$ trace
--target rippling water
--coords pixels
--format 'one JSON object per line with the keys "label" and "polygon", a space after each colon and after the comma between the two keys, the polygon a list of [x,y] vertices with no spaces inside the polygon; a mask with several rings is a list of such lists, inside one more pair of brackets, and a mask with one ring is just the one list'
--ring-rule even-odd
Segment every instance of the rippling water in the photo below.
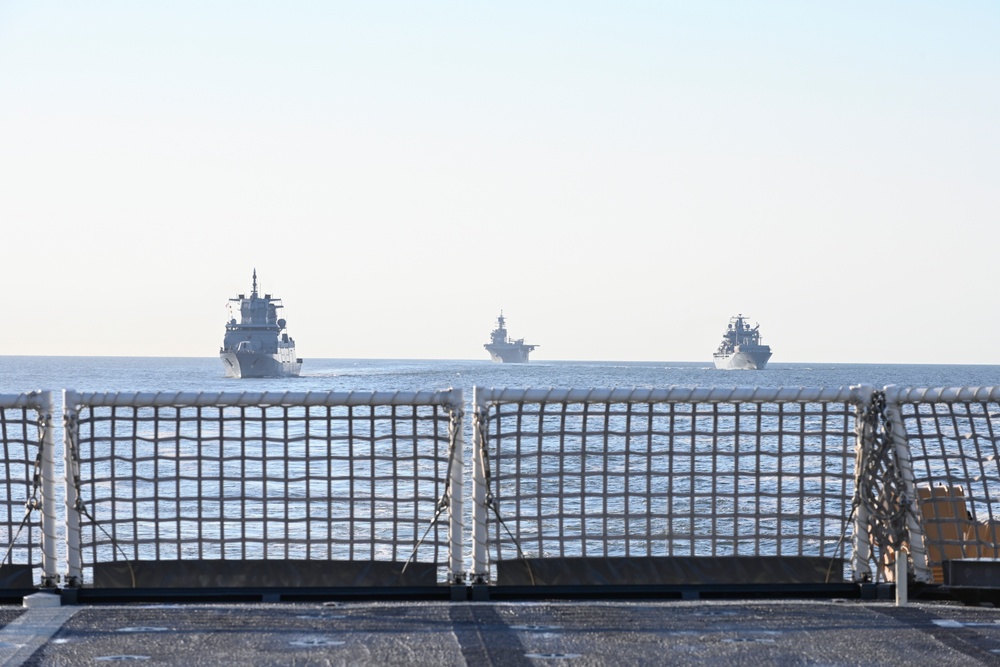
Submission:
{"label": "rippling water", "polygon": [[41,389],[91,391],[203,391],[207,392],[272,391],[405,391],[459,388],[471,395],[472,386],[526,388],[577,388],[698,386],[835,387],[855,384],[917,386],[1000,386],[1000,366],[961,365],[803,364],[772,363],[764,371],[718,371],[708,362],[622,362],[608,361],[550,362],[540,361],[527,364],[498,364],[485,360],[417,360],[305,359],[301,378],[240,380],[225,378],[219,358],[87,357],[27,357],[5,356],[0,357],[0,393],[16,393]]}
{"label": "rippling water", "polygon": [[[498,388],[656,388],[673,386],[692,387],[837,387],[859,384],[939,387],[1000,385],[1000,366],[947,365],[809,364],[772,364],[764,371],[717,371],[707,362],[533,362],[521,365],[496,364],[486,360],[407,360],[307,359],[299,378],[241,380],[226,378],[218,358],[55,357],[6,357],[0,357],[0,393],[10,394],[42,389],[55,390],[57,407],[61,402],[58,390],[67,389],[89,392],[232,392],[413,391],[451,388],[462,389],[468,402],[474,386]],[[472,439],[466,434],[466,447]]]}

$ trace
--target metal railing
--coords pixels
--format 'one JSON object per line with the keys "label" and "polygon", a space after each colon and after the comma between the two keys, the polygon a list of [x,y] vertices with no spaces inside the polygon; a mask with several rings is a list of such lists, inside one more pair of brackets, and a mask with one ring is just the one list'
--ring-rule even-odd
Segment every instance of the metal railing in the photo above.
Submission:
{"label": "metal railing", "polygon": [[[1000,394],[1000,387],[906,388],[891,386],[885,389],[886,404],[884,422],[893,444],[905,490],[900,526],[906,528],[898,541],[908,553],[918,581],[943,583],[943,562],[956,559],[1000,558]],[[896,557],[892,549],[884,549],[882,561],[887,567]]]}
{"label": "metal railing", "polygon": [[[590,579],[604,577],[598,571],[609,559],[745,557],[814,558],[822,573],[835,569],[835,580],[850,572],[855,463],[860,446],[859,412],[872,401],[871,387],[828,389],[532,389],[487,390],[474,389],[473,581],[541,583],[540,569],[548,559],[589,559]],[[567,581],[563,565],[555,578]]]}
{"label": "metal railing", "polygon": [[[247,585],[277,579],[277,584],[305,586],[414,584],[447,582],[461,577],[461,525],[452,525],[451,513],[461,511],[462,469],[461,392],[85,394],[65,393],[68,572],[69,584],[103,586],[150,586]],[[339,567],[308,567],[308,562],[333,562]],[[371,563],[391,566],[372,572]]]}
{"label": "metal railing", "polygon": [[52,427],[52,395],[47,391],[0,396],[0,527],[0,548],[4,549],[0,564],[0,588],[15,589],[55,586],[58,582],[57,547],[58,542],[55,491],[55,446]]}
{"label": "metal railing", "polygon": [[[449,584],[526,585],[750,580],[767,570],[772,581],[892,581],[893,563],[904,552],[916,581],[941,584],[948,561],[1000,558],[1000,388],[853,388],[473,389],[470,462],[464,454],[462,392],[158,393],[102,394],[64,392],[63,460],[53,432],[51,391],[0,396],[0,548],[0,590],[59,586],[92,588],[420,586]],[[462,492],[468,479],[472,504],[465,511]],[[733,565],[751,558],[752,568]]]}

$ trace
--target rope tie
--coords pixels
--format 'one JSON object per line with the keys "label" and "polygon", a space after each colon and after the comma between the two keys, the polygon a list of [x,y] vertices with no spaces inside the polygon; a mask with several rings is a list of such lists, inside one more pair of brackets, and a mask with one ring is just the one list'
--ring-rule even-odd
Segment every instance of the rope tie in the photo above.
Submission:
{"label": "rope tie", "polygon": [[25,502],[26,511],[12,538],[6,551],[0,561],[0,565],[5,564],[12,555],[13,549],[21,533],[31,516],[32,512],[41,510],[43,506],[43,499],[39,498],[42,482],[42,465],[46,432],[46,415],[38,413],[37,423],[38,433],[38,451],[32,465],[32,484],[29,496]]}
{"label": "rope tie", "polygon": [[414,559],[419,549],[430,532],[437,523],[443,512],[451,506],[451,481],[456,448],[463,415],[462,410],[450,412],[449,419],[449,436],[448,463],[443,493],[436,503],[436,511],[426,530],[416,544],[412,552],[404,564],[401,572],[405,572],[408,566]]}
{"label": "rope tie", "polygon": [[[82,500],[82,487],[78,470],[82,458],[79,452],[77,437],[79,425],[77,412],[66,414],[64,421],[65,433],[64,437],[67,444],[69,456],[69,463],[72,467],[72,484],[77,496],[74,505],[74,510],[87,519],[106,536],[116,551],[120,553],[129,571],[133,589],[137,586],[135,574],[131,561],[116,539],[96,520]],[[81,545],[77,545],[78,550]]]}
{"label": "rope tie", "polygon": [[[895,459],[891,422],[888,417],[885,393],[877,390],[873,395],[871,404],[864,407],[862,418],[862,440],[860,461],[855,472],[855,492],[847,525],[850,525],[859,506],[864,506],[868,514],[866,529],[871,544],[883,555],[891,551],[900,555],[902,546],[908,542],[908,533],[905,520],[908,505],[905,494],[905,488],[901,473]],[[880,574],[881,570],[876,562],[876,573]],[[874,553],[870,553],[868,558],[875,559]]]}
{"label": "rope tie", "polygon": [[517,540],[501,515],[498,501],[493,493],[492,476],[487,443],[488,423],[488,417],[484,418],[478,411],[473,417],[475,427],[479,433],[481,446],[480,452],[484,466],[484,472],[486,492],[485,505],[488,509],[492,510],[498,522],[504,529],[514,546],[518,554],[518,558],[522,561],[527,569],[531,584],[535,586],[535,579],[530,565]]}

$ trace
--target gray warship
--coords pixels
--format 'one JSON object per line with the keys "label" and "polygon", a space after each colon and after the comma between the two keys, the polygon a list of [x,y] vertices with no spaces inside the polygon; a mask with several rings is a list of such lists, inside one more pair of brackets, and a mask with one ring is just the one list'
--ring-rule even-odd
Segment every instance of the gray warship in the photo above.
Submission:
{"label": "gray warship", "polygon": [[[229,300],[230,316],[220,354],[227,377],[237,378],[298,377],[303,360],[296,357],[294,341],[285,330],[286,320],[277,318],[277,309],[283,307],[279,299],[272,298],[270,294],[258,295],[256,270],[254,268],[252,290],[249,298],[242,294]],[[235,317],[237,309],[241,320]]]}
{"label": "gray warship", "polygon": [[493,361],[505,363],[527,363],[529,359],[529,353],[539,346],[525,344],[523,339],[512,340],[508,338],[508,334],[505,325],[505,319],[501,311],[497,321],[497,326],[491,333],[491,342],[483,346],[489,352]]}
{"label": "gray warship", "polygon": [[714,361],[716,369],[731,370],[759,370],[764,369],[772,354],[770,346],[760,344],[759,324],[751,328],[742,314],[738,314],[730,320],[722,341],[714,355]]}

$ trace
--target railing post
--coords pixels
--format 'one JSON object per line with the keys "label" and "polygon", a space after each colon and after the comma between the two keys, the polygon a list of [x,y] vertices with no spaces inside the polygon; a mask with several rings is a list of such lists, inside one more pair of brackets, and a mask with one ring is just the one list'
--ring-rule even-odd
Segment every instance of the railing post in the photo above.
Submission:
{"label": "railing post", "polygon": [[484,457],[486,444],[485,439],[485,421],[487,406],[479,404],[483,389],[479,387],[473,387],[473,442],[472,519],[473,527],[472,538],[473,558],[472,583],[488,583],[489,577],[487,547],[487,510],[486,506],[487,490],[486,462]]}
{"label": "railing post", "polygon": [[[885,387],[885,416],[891,433],[894,452],[900,475],[903,481],[906,504],[905,516],[911,560],[913,564],[915,580],[929,584],[934,580],[928,562],[924,530],[919,520],[918,499],[911,455],[904,422],[901,417],[899,399],[899,388],[893,385]],[[906,558],[901,553],[899,557]]]}
{"label": "railing post", "polygon": [[452,432],[449,470],[451,494],[449,508],[449,560],[450,584],[462,584],[466,575],[463,570],[463,550],[465,534],[464,525],[464,444],[463,435],[464,419],[462,390],[453,391],[454,400],[450,407],[451,412],[449,426]]}
{"label": "railing post", "polygon": [[855,410],[856,429],[855,458],[855,497],[859,500],[855,509],[852,542],[852,577],[855,582],[870,580],[872,574],[870,562],[871,558],[870,511],[864,499],[867,488],[875,480],[863,479],[865,472],[863,463],[866,459],[865,452],[874,448],[879,416],[871,413],[876,409],[873,404],[874,392],[870,387],[859,387],[858,390],[867,389],[867,396],[859,396],[859,402]]}
{"label": "railing post", "polygon": [[52,426],[53,422],[52,414],[54,409],[51,391],[46,390],[40,393],[39,417],[41,421],[42,442],[39,443],[41,450],[41,510],[43,587],[55,587],[59,582],[57,549],[58,543],[58,520],[56,510],[55,447],[55,439]]}
{"label": "railing post", "polygon": [[895,602],[896,606],[905,606],[908,602],[908,586],[907,559],[903,553],[897,555],[895,563],[895,573],[896,598]]}
{"label": "railing post", "polygon": [[77,481],[79,477],[79,463],[73,444],[79,441],[78,434],[76,392],[72,390],[64,390],[63,395],[63,432],[64,454],[67,572],[65,582],[67,586],[74,587],[82,584],[81,532],[78,506]]}

